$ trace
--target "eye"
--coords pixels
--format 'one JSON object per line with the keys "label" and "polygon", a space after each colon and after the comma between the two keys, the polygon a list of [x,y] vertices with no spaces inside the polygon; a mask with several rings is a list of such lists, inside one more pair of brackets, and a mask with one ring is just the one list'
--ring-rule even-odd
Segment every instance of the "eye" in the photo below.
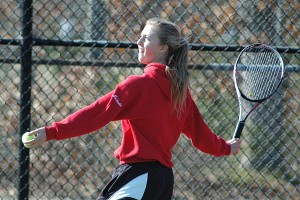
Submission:
{"label": "eye", "polygon": [[149,36],[144,34],[141,34],[139,37],[139,39],[145,39],[149,40]]}

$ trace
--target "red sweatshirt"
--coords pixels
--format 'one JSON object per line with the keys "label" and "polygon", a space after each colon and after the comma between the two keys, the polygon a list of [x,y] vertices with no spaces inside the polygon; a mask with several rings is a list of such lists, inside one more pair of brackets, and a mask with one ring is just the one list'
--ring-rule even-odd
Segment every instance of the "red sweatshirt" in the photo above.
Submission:
{"label": "red sweatshirt", "polygon": [[165,72],[165,65],[157,63],[151,63],[146,66],[142,75],[138,75],[130,76],[122,82],[111,92],[100,98],[89,106],[79,110],[60,122],[56,122],[46,128],[47,141],[53,139],[60,140],[83,135],[100,129],[111,121],[121,120],[122,124],[123,136],[121,144],[119,148],[115,150],[115,157],[120,160],[120,164],[127,163],[154,161],[158,161],[168,167],[173,167],[171,150],[177,142],[181,133],[184,133],[191,141],[194,146],[204,152],[217,156],[230,155],[230,144],[212,132],[204,121],[189,92],[186,101],[187,105],[186,109],[179,119],[176,112],[172,110],[170,87],[170,81]]}

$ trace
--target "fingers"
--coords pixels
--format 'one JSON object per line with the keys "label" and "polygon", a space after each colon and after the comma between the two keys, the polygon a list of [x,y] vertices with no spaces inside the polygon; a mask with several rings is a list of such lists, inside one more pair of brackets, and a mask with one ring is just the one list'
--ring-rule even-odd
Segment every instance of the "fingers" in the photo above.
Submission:
{"label": "fingers", "polygon": [[231,153],[229,154],[233,155],[237,155],[239,152],[241,145],[241,140],[239,138],[236,138],[229,140],[228,143],[231,144]]}
{"label": "fingers", "polygon": [[39,129],[29,132],[27,132],[28,137],[29,136],[33,136],[34,137],[38,135],[40,133],[38,131]]}
{"label": "fingers", "polygon": [[43,144],[46,140],[46,136],[44,128],[40,128],[33,131],[24,133],[22,137],[22,141],[25,147],[28,148],[34,148],[39,146]]}
{"label": "fingers", "polygon": [[241,143],[241,139],[237,138],[235,138],[234,141],[236,144],[238,148],[239,149],[240,149]]}
{"label": "fingers", "polygon": [[234,138],[227,141],[227,142],[231,144],[237,142],[240,144],[241,144],[241,139],[239,138]]}
{"label": "fingers", "polygon": [[31,131],[33,132],[25,132],[27,133],[23,134],[22,139],[22,141],[25,147],[30,148],[31,148],[31,147],[34,142],[35,137],[36,133],[36,131]]}

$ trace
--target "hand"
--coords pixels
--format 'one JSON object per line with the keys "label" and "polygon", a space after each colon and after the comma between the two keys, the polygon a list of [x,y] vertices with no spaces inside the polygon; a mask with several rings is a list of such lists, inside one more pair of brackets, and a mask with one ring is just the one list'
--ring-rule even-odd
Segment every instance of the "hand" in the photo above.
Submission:
{"label": "hand", "polygon": [[[43,128],[40,128],[33,131],[24,133],[22,137],[22,141],[25,147],[28,148],[34,148],[40,146],[46,142],[46,134],[44,126]],[[28,136],[32,136],[35,137],[31,140],[26,140],[26,136],[27,138]]]}
{"label": "hand", "polygon": [[237,155],[240,149],[241,145],[241,140],[239,138],[235,138],[227,141],[230,145],[231,143],[231,150],[230,155]]}

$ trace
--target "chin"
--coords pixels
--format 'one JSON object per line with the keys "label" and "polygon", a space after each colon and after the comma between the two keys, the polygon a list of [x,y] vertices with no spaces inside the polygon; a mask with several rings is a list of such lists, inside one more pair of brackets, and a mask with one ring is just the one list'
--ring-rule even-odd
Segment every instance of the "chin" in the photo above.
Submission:
{"label": "chin", "polygon": [[141,64],[148,64],[150,63],[145,61],[145,60],[138,58],[140,59],[138,59]]}

